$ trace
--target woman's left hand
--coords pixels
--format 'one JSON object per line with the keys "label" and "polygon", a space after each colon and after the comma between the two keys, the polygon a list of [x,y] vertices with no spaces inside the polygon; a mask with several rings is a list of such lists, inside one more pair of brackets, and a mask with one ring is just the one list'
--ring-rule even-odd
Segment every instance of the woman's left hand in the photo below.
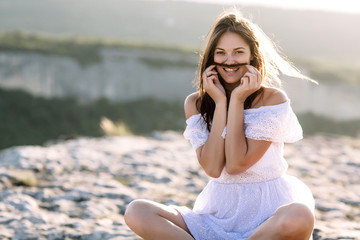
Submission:
{"label": "woman's left hand", "polygon": [[243,67],[247,67],[247,71],[240,80],[240,85],[233,90],[231,94],[231,98],[235,97],[235,98],[241,100],[239,101],[245,102],[248,96],[249,96],[256,91],[260,89],[262,80],[261,73],[254,67],[250,65],[246,65]]}

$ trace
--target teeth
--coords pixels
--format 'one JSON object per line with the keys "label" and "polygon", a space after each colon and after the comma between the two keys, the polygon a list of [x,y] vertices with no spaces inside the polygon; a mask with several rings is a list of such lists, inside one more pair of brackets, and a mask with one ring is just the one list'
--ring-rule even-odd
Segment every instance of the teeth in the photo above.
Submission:
{"label": "teeth", "polygon": [[233,72],[239,69],[224,68],[225,71],[229,72]]}

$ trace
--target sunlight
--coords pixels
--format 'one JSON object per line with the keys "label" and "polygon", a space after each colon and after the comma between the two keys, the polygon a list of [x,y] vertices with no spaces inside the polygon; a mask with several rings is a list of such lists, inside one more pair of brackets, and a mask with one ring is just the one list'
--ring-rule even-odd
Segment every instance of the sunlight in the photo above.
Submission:
{"label": "sunlight", "polygon": [[341,0],[343,1],[335,0],[290,0],[292,1],[284,0],[275,0],[271,1],[263,0],[186,0],[184,1],[195,2],[211,3],[222,4],[236,4],[253,5],[257,5],[270,7],[298,9],[317,10],[337,12],[354,13],[360,14],[360,1],[354,0]]}

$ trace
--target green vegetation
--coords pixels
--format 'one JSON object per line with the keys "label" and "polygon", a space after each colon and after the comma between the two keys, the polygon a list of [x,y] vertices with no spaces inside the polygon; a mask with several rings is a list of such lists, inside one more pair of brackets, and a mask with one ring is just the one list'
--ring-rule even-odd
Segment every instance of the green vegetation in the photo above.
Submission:
{"label": "green vegetation", "polygon": [[[149,50],[170,51],[182,52],[189,55],[189,59],[184,59],[173,62],[169,61],[149,59],[146,58],[140,59],[145,63],[157,68],[162,68],[171,66],[182,67],[196,66],[196,63],[193,63],[190,55],[197,51],[194,47],[184,46],[165,45],[158,43],[147,43],[132,41],[125,41],[118,39],[105,39],[86,37],[55,36],[36,33],[27,33],[17,31],[13,32],[0,32],[0,51],[38,52],[44,54],[69,57],[77,61],[80,66],[84,67],[101,62],[102,58],[100,50],[104,47],[145,49]],[[306,70],[305,74],[320,82],[332,83],[345,82],[352,84],[360,84],[360,62],[345,63],[335,60],[324,59],[296,58],[293,58],[294,65]]]}
{"label": "green vegetation", "polygon": [[133,41],[125,41],[117,39],[113,40],[87,37],[54,36],[36,33],[26,33],[18,31],[12,32],[0,32],[0,51],[11,51],[30,52],[34,52],[51,55],[62,56],[66,56],[72,58],[79,63],[79,65],[83,67],[101,62],[102,58],[100,50],[104,47],[124,48],[151,49],[167,51],[176,51],[193,53],[194,49],[190,47],[173,46],[169,45],[150,43],[145,43]]}
{"label": "green vegetation", "polygon": [[[164,60],[144,58],[140,60],[153,67],[160,68],[176,66],[177,67],[196,67],[196,63],[193,62],[194,52],[199,51],[193,47],[168,45],[160,43],[147,43],[135,41],[126,41],[118,39],[104,39],[87,37],[61,36],[48,35],[36,33],[27,33],[16,31],[14,32],[0,32],[0,51],[38,52],[44,54],[69,57],[77,61],[80,66],[85,67],[92,64],[96,64],[102,61],[102,58],[100,50],[105,47],[142,49],[164,51],[171,51],[182,52],[190,57],[175,61],[166,61]],[[352,84],[360,84],[360,62],[355,62],[347,63],[336,60],[325,59],[295,58],[292,58],[295,65],[306,70],[305,74],[322,83],[331,83],[346,82]]]}
{"label": "green vegetation", "polygon": [[[147,134],[154,130],[165,130],[169,129],[178,130],[183,130],[185,120],[182,103],[172,103],[151,99],[145,99],[121,103],[111,103],[104,99],[102,99],[87,105],[82,105],[78,103],[73,99],[59,99],[57,98],[47,99],[39,97],[34,97],[23,91],[0,89],[0,130],[1,134],[0,143],[0,149],[6,148],[15,145],[40,145],[49,140],[64,139],[69,139],[84,136],[99,136],[119,134]],[[104,128],[104,118],[113,123],[115,128]],[[121,128],[126,129],[123,131],[117,131]]]}
{"label": "green vegetation", "polygon": [[[81,136],[92,136],[142,134],[147,134],[155,130],[183,130],[185,120],[183,112],[183,103],[162,101],[151,99],[144,99],[119,103],[112,103],[105,99],[99,100],[87,105],[81,105],[74,99],[61,99],[55,98],[47,99],[33,96],[23,91],[7,90],[0,89],[0,129],[1,133],[0,144],[0,149],[16,145],[42,144],[49,140],[74,138]],[[189,55],[194,53],[194,49],[171,46],[166,46],[159,44],[145,44],[137,42],[128,42],[117,40],[112,41],[92,38],[68,37],[58,37],[36,34],[27,34],[20,32],[0,33],[0,51],[38,52],[44,54],[72,57],[82,66],[99,63],[102,59],[100,51],[103,47],[118,47],[165,51],[179,51]],[[354,84],[360,84],[360,63],[346,64],[328,60],[295,59],[295,65],[307,70],[309,76],[320,82],[332,83],[343,82]],[[324,117],[308,114],[302,114],[298,116],[306,135],[322,132],[355,136],[360,133],[360,120],[337,122]],[[140,60],[156,68],[160,68],[172,66],[181,67],[190,67],[193,63],[185,58],[174,62],[144,58]]]}
{"label": "green vegetation", "polygon": [[67,56],[72,58],[76,60],[81,66],[85,66],[89,64],[96,63],[102,61],[100,53],[101,42],[97,40],[93,40],[81,38],[56,38],[43,35],[35,34],[27,34],[20,32],[11,32],[9,33],[0,33],[0,51],[11,51],[32,52],[36,52],[44,54],[54,55],[61,56]]}
{"label": "green vegetation", "polygon": [[195,72],[196,67],[196,63],[195,61],[191,61],[191,59],[172,60],[158,59],[151,58],[147,57],[143,57],[139,60],[143,63],[155,69],[165,69],[170,67],[181,68],[193,68]]}
{"label": "green vegetation", "polygon": [[294,61],[296,66],[306,69],[306,73],[305,74],[316,80],[320,83],[328,83],[332,84],[341,83],[348,83],[354,85],[360,85],[360,62],[356,62],[346,63],[338,61],[326,59],[313,59],[307,58],[309,59],[295,59]]}
{"label": "green vegetation", "polygon": [[[22,91],[8,90],[4,90],[0,89],[0,130],[1,134],[0,143],[0,149],[2,149],[16,145],[40,145],[45,143],[50,140],[56,140],[69,139],[84,136],[91,136],[96,137],[108,135],[125,135],[130,134],[145,135],[150,133],[155,130],[168,130],[183,131],[185,124],[185,118],[183,112],[183,103],[172,102],[150,99],[145,99],[128,102],[118,103],[111,103],[104,99],[99,100],[87,105],[82,105],[78,103],[73,99],[47,99],[39,97],[34,97],[29,94]],[[324,117],[317,116],[312,114],[298,114],[299,120],[303,127],[305,135],[312,135],[320,132],[356,136],[360,133],[360,120],[352,121],[337,122]]]}
{"label": "green vegetation", "polygon": [[317,133],[329,133],[333,134],[346,135],[355,137],[359,136],[360,132],[360,120],[342,121],[337,121],[321,116],[316,115],[311,113],[306,113],[304,114],[297,114],[299,121],[303,128],[305,135],[311,135]]}

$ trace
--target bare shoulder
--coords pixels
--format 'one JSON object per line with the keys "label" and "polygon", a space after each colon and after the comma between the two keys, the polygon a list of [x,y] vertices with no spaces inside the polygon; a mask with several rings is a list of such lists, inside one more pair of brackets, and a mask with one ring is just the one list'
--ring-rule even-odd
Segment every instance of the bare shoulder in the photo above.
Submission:
{"label": "bare shoulder", "polygon": [[264,95],[263,97],[264,105],[277,105],[285,102],[289,100],[288,96],[286,94],[283,90],[276,88],[264,88]]}
{"label": "bare shoulder", "polygon": [[195,92],[187,96],[184,103],[184,107],[185,115],[187,119],[193,115],[198,114],[199,114],[199,112],[196,105],[197,104],[197,100],[199,96],[199,92]]}

